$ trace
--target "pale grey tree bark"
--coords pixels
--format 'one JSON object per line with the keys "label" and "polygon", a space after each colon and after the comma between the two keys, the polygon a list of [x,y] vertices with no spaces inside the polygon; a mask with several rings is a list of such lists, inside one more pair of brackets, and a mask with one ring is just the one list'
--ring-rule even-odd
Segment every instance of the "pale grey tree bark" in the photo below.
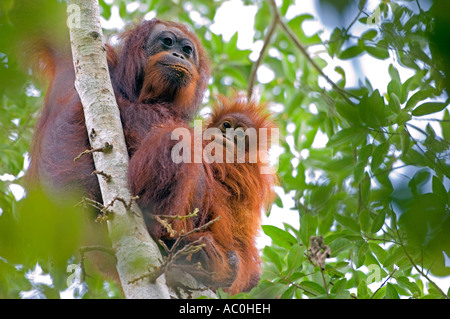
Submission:
{"label": "pale grey tree bark", "polygon": [[[102,30],[99,19],[99,6],[97,0],[68,0],[68,23],[76,77],[75,86],[82,102],[86,124],[92,149],[99,149],[104,148],[105,151],[92,153],[97,171],[103,172],[111,177],[108,182],[103,176],[98,175],[104,205],[112,204],[109,209],[113,212],[114,217],[107,221],[110,236],[117,259],[117,268],[126,298],[170,298],[169,290],[165,282],[164,276],[160,276],[155,283],[151,283],[148,277],[136,280],[150,271],[149,265],[158,266],[161,259],[161,255],[157,246],[150,236],[145,225],[142,215],[129,190],[127,184],[128,155],[118,109],[110,79]],[[131,204],[128,208],[123,202]]]}

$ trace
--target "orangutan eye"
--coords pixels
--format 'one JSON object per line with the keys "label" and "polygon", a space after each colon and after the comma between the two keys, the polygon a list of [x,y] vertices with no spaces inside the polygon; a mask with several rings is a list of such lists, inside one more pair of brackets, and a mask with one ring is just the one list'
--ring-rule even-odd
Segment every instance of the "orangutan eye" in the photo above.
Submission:
{"label": "orangutan eye", "polygon": [[231,123],[227,121],[226,121],[224,122],[223,122],[222,126],[226,129],[231,128]]}
{"label": "orangutan eye", "polygon": [[184,47],[182,48],[184,52],[185,53],[189,55],[192,53],[193,49],[190,45],[184,45],[186,46],[182,46]]}
{"label": "orangutan eye", "polygon": [[171,46],[173,45],[173,41],[170,37],[166,37],[162,39],[162,42],[167,46]]}

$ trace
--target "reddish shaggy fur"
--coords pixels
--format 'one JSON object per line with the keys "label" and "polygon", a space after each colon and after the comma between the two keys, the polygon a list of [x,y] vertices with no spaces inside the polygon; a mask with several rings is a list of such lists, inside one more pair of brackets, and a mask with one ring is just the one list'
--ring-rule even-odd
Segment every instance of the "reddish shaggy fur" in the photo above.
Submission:
{"label": "reddish shaggy fur", "polygon": [[[202,237],[206,245],[204,252],[207,258],[199,259],[215,276],[208,282],[215,287],[231,285],[230,292],[235,293],[249,289],[256,284],[259,277],[259,257],[255,245],[255,238],[260,225],[260,211],[272,201],[274,176],[260,174],[261,162],[250,164],[187,163],[175,164],[171,158],[171,150],[176,141],[171,140],[171,133],[175,128],[184,127],[190,129],[188,122],[198,110],[209,77],[208,60],[198,38],[183,25],[154,19],[136,26],[121,35],[121,44],[118,49],[107,45],[107,53],[112,82],[119,107],[130,159],[128,176],[131,192],[139,197],[139,204],[143,211],[150,233],[157,238],[171,241],[168,231],[152,218],[152,214],[175,215],[187,215],[198,207],[199,214],[194,218],[173,221],[172,227],[178,234],[182,231],[187,232],[206,223],[219,216],[220,220],[201,233],[194,233],[188,240],[192,241]],[[89,147],[82,106],[73,85],[75,77],[70,55],[54,53],[68,50],[40,44],[34,53],[35,68],[47,77],[50,84],[40,119],[37,123],[28,176],[29,183],[40,183],[48,186],[52,189],[77,190],[81,189],[97,200],[101,201],[97,177],[91,174],[94,169],[92,158],[86,155],[74,164],[73,159]],[[194,42],[198,55],[198,64],[193,73],[189,85],[173,92],[151,66],[158,58],[157,54],[146,59],[143,47],[155,24],[162,24],[179,29]],[[234,113],[244,114],[253,121],[255,128],[272,127],[271,123],[262,107],[252,102],[247,103],[237,99],[233,102],[224,101],[214,109],[210,126],[225,114]],[[238,258],[237,266],[231,260],[234,253]],[[166,100],[160,100],[165,93]]]}

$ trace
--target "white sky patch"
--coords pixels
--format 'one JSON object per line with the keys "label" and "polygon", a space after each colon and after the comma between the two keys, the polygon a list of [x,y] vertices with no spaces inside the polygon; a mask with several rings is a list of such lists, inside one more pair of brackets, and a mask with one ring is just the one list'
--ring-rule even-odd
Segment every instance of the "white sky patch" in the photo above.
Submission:
{"label": "white sky patch", "polygon": [[262,84],[266,84],[271,82],[275,77],[275,73],[269,68],[264,65],[262,65],[258,68],[257,73],[257,80]]}
{"label": "white sky patch", "polygon": [[253,42],[254,30],[254,18],[257,11],[257,7],[253,5],[251,6],[244,6],[241,0],[231,0],[224,3],[217,9],[214,21],[210,28],[212,32],[223,35],[224,41],[229,41],[232,36],[238,31],[238,38],[237,47],[242,50],[251,48]]}
{"label": "white sky patch", "polygon": [[111,11],[111,15],[109,20],[106,20],[102,17],[100,17],[100,20],[102,28],[107,29],[116,29],[121,30],[125,25],[125,23],[120,16],[119,12],[119,8],[116,6],[112,6]]}
{"label": "white sky patch", "polygon": [[10,184],[9,187],[10,190],[14,196],[16,200],[16,201],[20,201],[25,195],[25,189],[21,186],[17,184]]}
{"label": "white sky patch", "polygon": [[[25,276],[31,282],[35,284],[39,284],[52,285],[52,279],[50,275],[48,274],[44,274],[42,269],[38,263],[33,271],[29,271]],[[20,294],[21,298],[26,299],[46,299],[45,295],[36,289],[31,289],[33,290],[25,291],[21,291]]]}

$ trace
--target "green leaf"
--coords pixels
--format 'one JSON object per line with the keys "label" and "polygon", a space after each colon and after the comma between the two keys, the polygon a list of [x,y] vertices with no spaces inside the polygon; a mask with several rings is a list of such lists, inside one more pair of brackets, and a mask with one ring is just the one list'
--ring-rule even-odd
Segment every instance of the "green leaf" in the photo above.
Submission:
{"label": "green leaf", "polygon": [[443,120],[445,121],[440,122],[440,124],[442,132],[443,139],[447,141],[450,141],[450,114],[449,109],[446,109],[444,113],[444,115]]}
{"label": "green leaf", "polygon": [[358,224],[355,220],[355,219],[350,217],[344,216],[338,213],[335,213],[335,217],[336,221],[345,227],[349,229],[359,233],[360,232],[360,228]]}
{"label": "green leaf", "polygon": [[370,55],[378,59],[384,60],[390,57],[388,49],[380,46],[375,46],[365,45],[364,48],[367,52]]}
{"label": "green leaf", "polygon": [[270,261],[277,267],[278,271],[280,271],[281,272],[283,267],[281,258],[278,253],[275,249],[269,246],[265,246],[263,251],[264,257],[265,255],[268,259]]}
{"label": "green leaf", "polygon": [[288,290],[289,286],[284,284],[278,283],[273,283],[269,281],[264,281],[258,285],[253,291],[252,289],[252,297],[256,299],[273,299],[277,298],[285,292],[283,291]]}
{"label": "green leaf", "polygon": [[384,159],[388,152],[390,145],[388,142],[383,142],[385,143],[382,143],[376,147],[373,153],[371,164],[371,168],[372,172],[375,172],[380,166],[383,163]]}
{"label": "green leaf", "polygon": [[431,175],[427,168],[426,170],[425,168],[417,171],[408,183],[408,185],[411,190],[413,194],[419,194],[420,192],[420,187],[426,183],[428,182],[431,177]]}
{"label": "green leaf", "polygon": [[111,6],[106,4],[104,1],[100,1],[99,4],[100,4],[101,12],[102,17],[106,20],[109,20],[111,16]]}
{"label": "green leaf", "polygon": [[444,186],[438,177],[434,176],[432,178],[432,189],[433,193],[440,197],[443,201],[445,203],[447,202],[447,198],[448,198],[447,192]]}
{"label": "green leaf", "polygon": [[364,263],[366,257],[366,253],[368,249],[368,244],[364,242],[363,241],[361,245],[361,241],[355,244],[354,260],[355,266],[356,269],[360,268]]}
{"label": "green leaf", "polygon": [[293,236],[288,232],[277,227],[270,225],[263,225],[262,228],[265,234],[270,237],[275,244],[281,247],[285,248],[290,249],[292,245],[297,244],[297,241],[294,236]]}
{"label": "green leaf", "polygon": [[363,232],[367,232],[370,230],[371,222],[370,213],[367,211],[369,210],[363,209],[359,215],[359,222],[361,229]]}
{"label": "green leaf", "polygon": [[283,72],[286,77],[290,82],[294,82],[296,79],[296,69],[288,59],[287,56],[283,56],[282,62]]}
{"label": "green leaf", "polygon": [[396,280],[400,286],[407,288],[412,294],[417,293],[417,295],[421,295],[421,291],[419,287],[416,282],[411,282],[408,278],[404,276],[399,276],[401,277],[397,277]]}
{"label": "green leaf", "polygon": [[437,89],[428,89],[426,90],[421,90],[413,94],[408,100],[406,104],[405,109],[410,110],[417,105],[417,103],[425,99],[434,97],[436,90]]}
{"label": "green leaf", "polygon": [[392,111],[398,115],[401,109],[400,100],[397,95],[396,93],[391,93],[390,96],[389,102],[389,106],[391,110]]}
{"label": "green leaf", "polygon": [[309,247],[309,238],[312,236],[316,235],[317,227],[318,224],[317,217],[310,214],[306,214],[301,217],[300,222],[300,229],[299,231],[302,242],[305,246]]}
{"label": "green leaf", "polygon": [[393,80],[398,83],[401,83],[401,81],[399,73],[397,69],[391,64],[390,63],[388,70],[390,76],[392,80]]}
{"label": "green leaf", "polygon": [[386,299],[399,299],[399,294],[398,296],[397,290],[396,290],[394,285],[390,283],[387,283],[386,290]]}
{"label": "green leaf", "polygon": [[367,299],[369,296],[368,289],[365,280],[361,280],[358,285],[357,290],[357,298],[360,299]]}
{"label": "green leaf", "polygon": [[125,2],[120,2],[119,5],[119,13],[120,17],[124,18],[127,15],[126,4]]}
{"label": "green leaf", "polygon": [[295,291],[298,290],[296,289],[298,288],[293,285],[291,285],[280,297],[280,299],[286,299],[288,300],[293,299]]}
{"label": "green leaf", "polygon": [[448,103],[434,102],[428,102],[422,104],[413,110],[412,113],[413,116],[422,116],[434,113],[441,111],[447,107]]}
{"label": "green leaf", "polygon": [[335,69],[335,71],[341,75],[343,79],[338,82],[339,86],[344,87],[345,87],[346,81],[346,76],[345,71],[342,67],[338,66],[336,66]]}
{"label": "green leaf", "polygon": [[354,58],[362,53],[363,53],[364,49],[363,47],[356,45],[358,46],[354,46],[350,47],[338,54],[338,58],[342,60],[345,60]]}
{"label": "green leaf", "polygon": [[416,90],[422,82],[423,79],[427,72],[427,70],[421,70],[416,73],[416,74],[412,76],[403,83],[401,91],[403,93],[399,97],[402,104],[406,102],[409,92],[412,91]]}
{"label": "green leaf", "polygon": [[363,39],[372,40],[377,36],[378,32],[376,29],[370,29],[366,31],[361,35],[362,40]]}
{"label": "green leaf", "polygon": [[404,257],[404,252],[402,248],[398,247],[390,250],[389,249],[388,255],[382,263],[384,267],[389,267],[393,265],[393,264],[397,262],[403,257]]}
{"label": "green leaf", "polygon": [[374,243],[369,243],[369,248],[375,255],[380,263],[382,263],[385,259],[387,257],[388,253],[385,249],[381,248],[378,244]]}
{"label": "green leaf", "polygon": [[333,57],[341,51],[341,47],[344,42],[344,38],[343,31],[339,28],[335,28],[332,32],[330,36],[330,40],[328,46],[328,53],[329,53],[331,57]]}
{"label": "green leaf", "polygon": [[297,245],[293,245],[289,251],[287,260],[288,270],[291,272],[302,266],[303,261],[304,259],[304,252],[305,248],[303,246]]}
{"label": "green leaf", "polygon": [[384,210],[380,210],[377,215],[374,219],[371,230],[372,233],[376,233],[377,232],[381,229],[384,224],[386,216],[386,214]]}
{"label": "green leaf", "polygon": [[334,298],[338,299],[340,295],[341,299],[342,297],[346,296],[346,291],[347,279],[343,278],[344,279],[341,279],[336,282],[335,282],[330,291],[331,293],[336,295],[336,297]]}
{"label": "green leaf", "polygon": [[378,90],[375,90],[371,96],[364,96],[361,101],[358,107],[358,110],[361,121],[371,128],[377,128],[385,125],[386,119],[384,99],[381,96]]}
{"label": "green leaf", "polygon": [[340,253],[346,250],[351,248],[353,246],[352,242],[345,238],[337,238],[330,243],[329,246],[331,250],[331,256],[334,257],[335,257]]}
{"label": "green leaf", "polygon": [[337,98],[335,102],[335,106],[337,111],[342,118],[349,122],[353,126],[360,125],[361,122],[358,115],[357,110],[354,106],[350,104],[346,101],[342,99],[338,98]]}
{"label": "green leaf", "polygon": [[362,128],[355,128],[351,127],[353,128],[347,128],[342,130],[331,136],[327,144],[327,147],[331,148],[335,148],[349,142],[354,140],[360,137],[361,135],[366,133],[366,130]]}
{"label": "green leaf", "polygon": [[310,281],[302,281],[298,286],[307,294],[314,296],[314,297],[319,296],[326,294],[326,292],[324,288],[320,285],[314,282]]}
{"label": "green leaf", "polygon": [[362,162],[358,162],[355,166],[353,172],[354,180],[354,182],[357,186],[362,181],[365,176],[365,171],[366,163]]}

